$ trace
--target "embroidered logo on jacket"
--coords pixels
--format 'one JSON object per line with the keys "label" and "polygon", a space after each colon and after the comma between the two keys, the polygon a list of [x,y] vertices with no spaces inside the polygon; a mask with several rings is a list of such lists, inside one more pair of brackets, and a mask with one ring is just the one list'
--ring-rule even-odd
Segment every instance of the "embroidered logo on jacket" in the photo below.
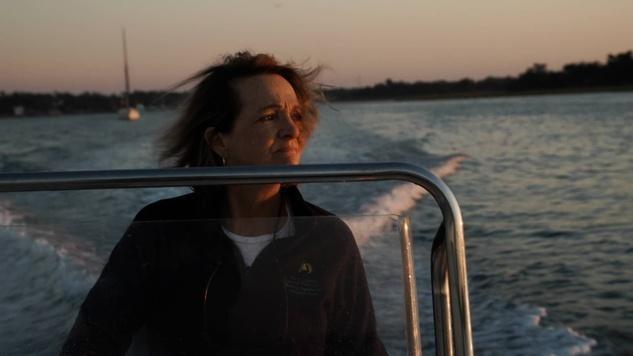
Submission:
{"label": "embroidered logo on jacket", "polygon": [[313,266],[308,261],[303,261],[298,268],[297,273],[288,277],[286,283],[288,292],[298,295],[305,296],[317,296],[321,291],[321,287],[317,279],[312,278]]}
{"label": "embroidered logo on jacket", "polygon": [[307,296],[318,296],[321,290],[321,287],[318,281],[314,279],[304,277],[304,275],[293,275],[289,276],[286,283],[288,292],[298,295]]}
{"label": "embroidered logo on jacket", "polygon": [[300,273],[305,274],[311,274],[313,269],[311,264],[307,262],[303,262],[300,267],[298,271]]}

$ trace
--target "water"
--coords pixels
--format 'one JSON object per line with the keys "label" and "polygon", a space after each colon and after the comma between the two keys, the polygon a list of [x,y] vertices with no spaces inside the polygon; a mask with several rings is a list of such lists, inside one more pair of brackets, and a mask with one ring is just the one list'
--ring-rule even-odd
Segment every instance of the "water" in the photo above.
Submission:
{"label": "water", "polygon": [[[633,353],[633,218],[633,93],[604,94],[593,94],[418,102],[339,103],[322,108],[322,122],[306,153],[304,162],[361,162],[399,160],[435,167],[446,179],[460,201],[465,221],[475,348],[478,354],[560,355],[586,353],[600,355]],[[184,189],[139,189],[112,191],[0,194],[0,224],[12,226],[0,230],[0,286],[0,349],[2,354],[56,354],[74,313],[112,247],[135,212],[150,201],[182,193]],[[114,120],[114,114],[50,118],[9,119],[0,121],[0,172],[26,172],[46,170],[117,169],[157,167],[154,137],[173,115],[169,113],[147,113],[139,123]],[[417,254],[427,256],[432,236],[441,219],[434,203],[411,185],[399,183],[342,184],[302,186],[305,198],[341,214],[410,214],[414,223]],[[421,307],[429,311],[428,261],[420,259],[418,266]],[[424,353],[432,352],[429,312],[422,312]],[[376,256],[375,242],[358,241],[369,260]]]}

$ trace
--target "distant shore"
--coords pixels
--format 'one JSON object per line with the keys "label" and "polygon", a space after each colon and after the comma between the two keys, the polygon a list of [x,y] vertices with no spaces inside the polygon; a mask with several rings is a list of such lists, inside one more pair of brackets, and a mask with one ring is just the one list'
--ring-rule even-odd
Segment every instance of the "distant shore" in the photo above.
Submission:
{"label": "distant shore", "polygon": [[[323,90],[326,100],[330,102],[373,101],[440,100],[455,99],[588,93],[603,92],[622,92],[633,91],[633,51],[629,50],[618,54],[608,54],[605,62],[581,62],[565,64],[561,70],[549,70],[544,63],[535,63],[516,77],[489,77],[479,80],[466,78],[456,81],[441,80],[428,82],[421,81],[411,82],[396,81],[389,79],[371,86],[350,88],[332,88]],[[79,94],[61,93],[10,93],[0,92],[0,117],[53,116],[95,113],[116,113],[128,100],[122,100],[120,95],[89,92]],[[187,96],[187,92],[143,91],[135,91],[129,94],[129,103],[140,108],[145,108],[149,111],[175,109],[181,106]]]}
{"label": "distant shore", "polygon": [[[480,92],[429,94],[421,95],[399,96],[375,98],[361,98],[363,97],[338,99],[328,97],[327,91],[325,94],[326,102],[335,103],[358,102],[397,101],[424,101],[447,100],[472,99],[481,99],[528,96],[557,95],[574,94],[607,93],[633,92],[633,85],[627,86],[614,86],[590,88],[570,88],[555,90],[539,90],[508,92]],[[20,116],[10,115],[0,115],[0,119],[18,119],[22,117],[30,117],[53,118],[61,116],[74,116],[90,114],[103,114],[112,113],[114,116],[117,112],[117,107],[107,110],[90,110],[67,112],[56,111],[54,112],[35,112]],[[177,110],[177,105],[172,106],[149,106],[144,111],[158,111]]]}
{"label": "distant shore", "polygon": [[326,96],[327,102],[359,102],[382,101],[417,101],[415,100],[425,101],[461,99],[480,99],[510,97],[531,96],[552,95],[604,93],[633,92],[633,85],[628,86],[605,87],[591,88],[567,88],[563,90],[538,90],[514,92],[477,92],[419,95],[396,97],[375,98],[369,99],[362,98],[354,99],[331,99]]}

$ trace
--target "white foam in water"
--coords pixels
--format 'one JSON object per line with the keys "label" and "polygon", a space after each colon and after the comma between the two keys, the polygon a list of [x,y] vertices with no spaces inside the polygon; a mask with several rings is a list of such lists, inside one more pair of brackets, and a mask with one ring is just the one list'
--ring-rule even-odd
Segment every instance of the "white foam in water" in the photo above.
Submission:
{"label": "white foam in water", "polygon": [[592,347],[594,347],[598,344],[596,340],[583,335],[570,328],[565,329],[569,335],[575,336],[580,339],[578,345],[571,346],[568,350],[570,355],[586,354],[591,352]]}
{"label": "white foam in water", "polygon": [[546,308],[527,305],[515,305],[489,299],[480,303],[472,302],[473,326],[473,331],[475,343],[475,351],[480,354],[493,355],[573,355],[589,353],[592,347],[598,344],[595,340],[580,334],[569,327],[557,326],[542,326],[542,320],[548,316]]}
{"label": "white foam in water", "polygon": [[0,200],[0,228],[9,229],[14,237],[31,238],[36,244],[49,246],[51,252],[62,258],[69,258],[74,265],[80,266],[91,274],[95,275],[103,260],[90,251],[86,246],[77,246],[75,240],[66,235],[61,231],[54,231],[48,226],[44,225],[40,226],[32,225],[28,225],[25,221],[26,214],[18,213],[10,202]]}
{"label": "white foam in water", "polygon": [[[380,196],[365,204],[361,208],[360,215],[364,215],[377,216],[369,223],[365,220],[361,225],[359,220],[351,220],[346,222],[354,232],[357,243],[361,246],[365,244],[370,237],[379,235],[391,223],[391,219],[387,215],[391,214],[400,215],[413,208],[417,202],[428,193],[424,188],[412,183],[404,183],[396,186],[389,192]],[[444,178],[454,173],[458,170],[461,163],[466,157],[461,155],[452,157],[441,165],[432,169],[433,173],[442,178]]]}
{"label": "white foam in water", "polygon": [[0,218],[3,224],[0,228],[0,270],[11,272],[0,275],[0,311],[0,352],[4,355],[17,355],[32,354],[51,355],[59,353],[59,347],[72,323],[76,311],[87,290],[94,282],[94,275],[79,267],[77,263],[80,259],[67,255],[63,248],[57,246],[51,241],[61,241],[65,236],[57,236],[54,231],[38,226],[31,226],[24,224],[22,215],[14,212],[6,202],[0,206]]}
{"label": "white foam in water", "polygon": [[9,202],[0,200],[0,226],[8,226],[16,224],[23,224],[23,216],[19,214],[14,213],[11,208],[11,204]]}

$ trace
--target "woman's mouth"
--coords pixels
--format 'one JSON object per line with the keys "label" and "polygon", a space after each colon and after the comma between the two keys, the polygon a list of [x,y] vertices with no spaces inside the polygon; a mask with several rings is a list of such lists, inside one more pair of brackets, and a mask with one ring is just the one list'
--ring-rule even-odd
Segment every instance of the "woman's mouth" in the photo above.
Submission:
{"label": "woman's mouth", "polygon": [[286,147],[282,147],[276,150],[275,153],[295,153],[297,152],[297,148],[293,146],[284,146]]}

